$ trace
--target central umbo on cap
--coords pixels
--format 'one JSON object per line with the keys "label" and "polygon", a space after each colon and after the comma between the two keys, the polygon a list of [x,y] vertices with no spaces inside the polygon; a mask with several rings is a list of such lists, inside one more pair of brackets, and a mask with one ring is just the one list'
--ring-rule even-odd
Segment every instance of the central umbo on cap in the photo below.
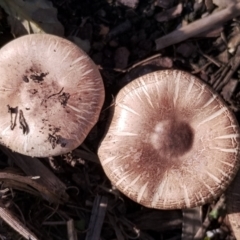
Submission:
{"label": "central umbo on cap", "polygon": [[220,97],[207,85],[194,76],[180,70],[165,70],[147,74],[131,82],[122,89],[117,96],[112,111],[113,115],[106,133],[98,151],[101,162],[108,177],[116,187],[131,199],[147,207],[163,209],[174,209],[198,206],[210,201],[218,196],[225,190],[238,170],[239,164],[239,127],[235,117]]}

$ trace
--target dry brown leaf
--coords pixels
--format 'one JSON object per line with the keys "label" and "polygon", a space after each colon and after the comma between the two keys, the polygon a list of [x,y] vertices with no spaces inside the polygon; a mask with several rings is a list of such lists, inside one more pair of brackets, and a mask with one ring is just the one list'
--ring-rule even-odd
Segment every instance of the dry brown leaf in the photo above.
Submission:
{"label": "dry brown leaf", "polygon": [[0,5],[6,12],[9,15],[8,20],[11,26],[11,30],[12,34],[16,37],[27,34],[36,33],[48,33],[61,36],[64,34],[64,29],[62,25],[57,18],[57,10],[53,6],[51,2],[47,0],[27,0],[23,1],[19,0],[0,0]]}
{"label": "dry brown leaf", "polygon": [[4,187],[6,187],[18,189],[36,195],[41,195],[42,197],[50,202],[53,202],[59,204],[63,203],[65,200],[60,198],[59,196],[52,192],[44,186],[38,183],[36,179],[30,177],[18,175],[18,174],[9,173],[6,171],[1,171],[0,174],[0,181],[4,181]]}
{"label": "dry brown leaf", "polygon": [[[68,195],[66,192],[66,185],[51,171],[37,158],[34,158],[27,156],[19,154],[20,153],[13,152],[9,149],[2,146],[0,146],[0,150],[6,155],[8,156],[8,159],[10,159],[28,176],[39,176],[39,178],[33,180],[36,182],[41,185],[46,189],[51,192],[51,193],[46,195],[46,194],[36,189],[32,186],[28,184],[26,185],[25,183],[25,186],[31,186],[31,189],[34,189],[40,192],[45,199],[50,199],[51,202],[54,202],[54,197],[53,200],[52,200],[50,195],[53,194],[57,199],[61,199],[62,202],[67,202],[68,200]],[[24,185],[23,184],[21,182],[17,185]],[[0,181],[1,179],[1,171],[0,173]],[[15,182],[14,181],[16,187],[16,180]],[[28,187],[28,191],[29,193],[29,189]],[[9,174],[9,169],[8,172]],[[9,180],[8,183],[9,185]]]}

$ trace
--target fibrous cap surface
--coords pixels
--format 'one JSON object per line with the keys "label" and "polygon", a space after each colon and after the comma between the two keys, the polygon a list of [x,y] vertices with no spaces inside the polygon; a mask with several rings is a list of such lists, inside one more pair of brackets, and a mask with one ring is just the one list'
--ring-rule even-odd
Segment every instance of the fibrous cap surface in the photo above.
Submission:
{"label": "fibrous cap surface", "polygon": [[81,144],[91,129],[97,121],[104,99],[104,89],[102,80],[99,72],[97,68],[90,58],[80,49],[76,45],[65,39],[56,36],[45,34],[32,34],[14,40],[3,47],[0,51],[0,109],[1,113],[0,124],[0,142],[13,150],[26,155],[41,157],[57,155],[65,153],[75,148]]}
{"label": "fibrous cap surface", "polygon": [[235,175],[239,165],[239,129],[238,124],[234,116],[219,96],[204,83],[195,77],[185,72],[176,70],[166,70],[148,74],[135,80],[123,88],[116,97],[113,116],[108,130],[99,148],[99,156],[105,172],[114,185],[127,196],[137,202],[148,207],[164,209],[171,209],[191,207],[197,206],[208,202],[223,192]]}

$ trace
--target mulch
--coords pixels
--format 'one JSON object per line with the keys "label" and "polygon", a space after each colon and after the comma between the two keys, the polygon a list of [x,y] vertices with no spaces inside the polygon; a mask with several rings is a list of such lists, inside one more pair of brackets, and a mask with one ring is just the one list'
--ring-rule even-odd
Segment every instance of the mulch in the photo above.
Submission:
{"label": "mulch", "polygon": [[[239,121],[240,98],[239,73],[237,64],[235,71],[224,85],[217,83],[218,79],[223,79],[224,69],[235,56],[227,53],[227,43],[238,30],[240,21],[230,21],[220,28],[213,31],[166,48],[160,51],[156,51],[155,40],[173,31],[186,22],[192,22],[200,18],[205,12],[210,14],[213,10],[202,4],[192,1],[186,1],[182,4],[182,8],[171,9],[181,1],[173,0],[125,1],[103,0],[51,0],[58,11],[58,19],[63,24],[66,37],[79,37],[88,48],[88,54],[98,66],[104,81],[106,92],[106,98],[100,119],[85,141],[84,146],[66,155],[48,159],[41,159],[42,163],[48,168],[67,186],[68,202],[60,205],[49,202],[41,195],[36,196],[24,191],[14,189],[7,194],[0,193],[5,203],[18,217],[24,221],[27,227],[41,239],[55,240],[68,239],[68,230],[66,223],[73,218],[78,239],[92,239],[88,234],[93,208],[100,202],[107,202],[107,208],[103,220],[100,231],[100,239],[113,240],[133,239],[154,240],[162,239],[166,240],[181,239],[182,233],[182,210],[156,210],[146,208],[132,201],[113,188],[105,175],[96,155],[98,145],[104,133],[109,113],[108,109],[114,97],[121,88],[135,78],[158,69],[175,68],[191,72],[203,80],[214,86],[233,110]],[[214,232],[212,239],[234,239],[225,218],[224,206],[221,206],[223,210],[216,218],[212,218],[206,231]],[[13,38],[4,11],[0,8],[0,47]],[[3,222],[0,231],[0,239],[21,239],[19,235],[13,231]],[[0,164],[1,169],[19,169],[12,162],[8,155],[0,151],[1,159]],[[209,212],[215,207],[215,202],[202,207],[203,221]]]}

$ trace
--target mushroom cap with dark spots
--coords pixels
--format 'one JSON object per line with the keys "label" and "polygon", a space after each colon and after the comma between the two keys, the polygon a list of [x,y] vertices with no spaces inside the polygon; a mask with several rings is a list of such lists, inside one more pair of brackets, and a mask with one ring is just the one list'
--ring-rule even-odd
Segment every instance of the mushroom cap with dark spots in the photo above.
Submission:
{"label": "mushroom cap with dark spots", "polygon": [[65,39],[55,36],[47,34],[32,34],[15,39],[3,47],[0,51],[0,109],[1,113],[0,124],[1,129],[0,134],[0,143],[10,148],[14,151],[27,155],[39,157],[52,156],[62,154],[72,150],[81,144],[98,119],[99,115],[104,99],[104,88],[102,79],[96,65],[93,62],[81,49],[71,42]]}
{"label": "mushroom cap with dark spots", "polygon": [[165,70],[147,74],[133,81],[122,89],[118,94],[113,109],[113,115],[106,133],[98,151],[100,160],[107,175],[114,185],[131,199],[147,207],[163,209],[174,209],[198,206],[210,201],[221,194],[227,187],[239,168],[239,127],[234,115],[219,96],[207,85],[194,76],[180,70]]}

